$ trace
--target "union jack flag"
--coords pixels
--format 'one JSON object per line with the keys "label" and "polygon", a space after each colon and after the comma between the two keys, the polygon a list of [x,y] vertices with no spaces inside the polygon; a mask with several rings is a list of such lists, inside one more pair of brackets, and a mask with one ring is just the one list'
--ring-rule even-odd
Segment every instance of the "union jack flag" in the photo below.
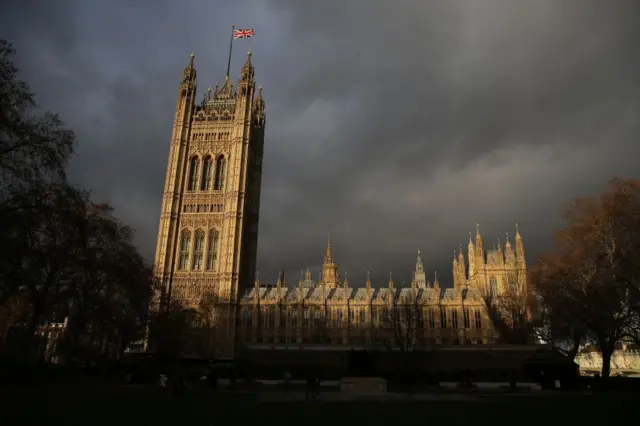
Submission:
{"label": "union jack flag", "polygon": [[233,37],[234,39],[243,38],[247,38],[255,36],[254,29],[235,29],[234,32]]}

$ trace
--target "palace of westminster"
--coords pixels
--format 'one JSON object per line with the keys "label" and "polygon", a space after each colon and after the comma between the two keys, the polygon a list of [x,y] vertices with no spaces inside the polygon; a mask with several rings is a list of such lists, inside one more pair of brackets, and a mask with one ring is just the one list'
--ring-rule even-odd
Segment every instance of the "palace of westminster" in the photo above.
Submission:
{"label": "palace of westminster", "polygon": [[[284,272],[280,272],[276,285],[263,285],[256,276],[256,264],[263,150],[266,119],[262,88],[255,85],[250,52],[241,70],[240,78],[235,87],[228,74],[222,85],[206,91],[202,102],[196,102],[196,73],[193,53],[179,86],[164,189],[154,268],[162,290],[156,294],[152,309],[166,309],[174,302],[193,308],[216,304],[217,344],[229,356],[238,342],[272,345],[372,345],[381,336],[392,337],[397,329],[416,328],[414,340],[427,344],[485,344],[493,342],[497,336],[487,312],[485,301],[487,295],[495,296],[510,290],[521,291],[526,285],[527,272],[522,238],[516,229],[514,245],[507,239],[504,245],[486,251],[478,228],[474,241],[470,235],[466,260],[461,250],[453,257],[453,288],[441,288],[436,275],[432,283],[427,280],[419,251],[410,287],[398,288],[390,275],[388,282],[374,287],[369,279],[361,286],[351,286],[346,277],[340,278],[329,239],[320,276],[315,282],[307,269],[297,283],[287,282]],[[193,342],[185,346],[199,346]]]}

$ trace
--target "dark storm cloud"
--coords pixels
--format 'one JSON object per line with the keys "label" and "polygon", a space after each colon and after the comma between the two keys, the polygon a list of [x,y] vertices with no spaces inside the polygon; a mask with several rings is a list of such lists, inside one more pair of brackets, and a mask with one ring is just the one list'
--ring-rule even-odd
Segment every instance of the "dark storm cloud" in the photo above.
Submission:
{"label": "dark storm cloud", "polygon": [[550,232],[559,224],[558,210],[571,197],[598,192],[613,175],[637,176],[640,103],[640,11],[636,1],[450,1],[337,1],[305,2],[294,0],[249,1],[131,2],[116,0],[105,2],[16,2],[0,18],[0,24],[19,51],[19,63],[43,106],[58,112],[78,134],[81,146],[72,168],[74,180],[93,189],[96,198],[112,201],[122,218],[138,230],[138,242],[150,259],[154,248],[176,88],[189,51],[195,50],[200,97],[205,88],[223,80],[231,24],[256,28],[256,38],[236,42],[233,69],[236,75],[246,50],[253,50],[257,79],[265,88],[268,112],[259,261],[263,279],[271,279],[278,267],[293,272],[306,266],[318,267],[330,231],[336,259],[349,274],[352,285],[362,281],[367,268],[379,282],[392,269],[397,280],[409,280],[416,249],[421,248],[427,269],[439,268],[441,280],[450,283],[450,254],[480,222],[487,247],[519,223],[530,254],[550,245]]}

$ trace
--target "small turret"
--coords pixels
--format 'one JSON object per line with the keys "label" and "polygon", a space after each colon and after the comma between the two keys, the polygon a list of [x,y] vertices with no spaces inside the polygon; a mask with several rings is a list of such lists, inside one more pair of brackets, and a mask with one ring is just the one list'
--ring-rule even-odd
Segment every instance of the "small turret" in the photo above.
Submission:
{"label": "small turret", "polygon": [[254,77],[254,68],[251,61],[252,53],[248,51],[246,60],[242,68],[241,73],[241,82],[252,82]]}
{"label": "small turret", "polygon": [[412,281],[412,285],[414,285],[418,288],[425,288],[426,284],[426,279],[420,250],[417,250],[417,254],[416,265]]}
{"label": "small turret", "polygon": [[484,251],[483,240],[479,228],[479,223],[477,223],[476,226],[475,249],[475,259],[476,265],[484,265],[484,255],[485,255]]}
{"label": "small turret", "polygon": [[510,242],[508,233],[506,233],[505,252],[505,263],[508,265],[514,265],[515,263],[515,257],[514,253],[513,248]]}
{"label": "small turret", "polygon": [[265,106],[265,102],[263,98],[262,88],[259,84],[258,89],[258,93],[255,99],[254,103],[253,120],[254,126],[261,128],[264,128],[266,123]]}
{"label": "small turret", "polygon": [[388,285],[389,289],[394,289],[394,283],[392,275],[392,271],[390,269],[389,276]]}
{"label": "small turret", "polygon": [[190,55],[190,60],[187,66],[184,70],[182,83],[195,83],[196,79],[196,70],[194,64],[195,54],[192,52]]}
{"label": "small turret", "polygon": [[471,279],[475,274],[475,248],[473,244],[472,239],[471,232],[469,232],[468,254],[469,272],[469,278]]}
{"label": "small turret", "polygon": [[523,240],[519,232],[519,228],[516,222],[516,238],[515,236],[516,244],[516,250],[517,262],[519,269],[526,269],[525,253],[524,249]]}

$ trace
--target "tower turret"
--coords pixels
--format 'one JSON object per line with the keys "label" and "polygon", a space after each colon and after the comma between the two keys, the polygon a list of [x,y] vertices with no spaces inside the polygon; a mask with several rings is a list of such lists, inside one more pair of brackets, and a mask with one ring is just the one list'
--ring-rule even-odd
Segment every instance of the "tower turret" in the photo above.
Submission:
{"label": "tower turret", "polygon": [[480,267],[480,265],[484,265],[485,259],[484,260],[485,255],[482,236],[481,236],[479,228],[479,224],[477,222],[476,226],[475,249],[475,261],[478,270]]}
{"label": "tower turret", "polygon": [[469,278],[470,280],[474,277],[476,268],[475,267],[475,248],[472,241],[471,232],[469,232],[468,254],[469,272]]}
{"label": "tower turret", "polygon": [[516,244],[516,252],[518,268],[521,269],[526,269],[525,251],[524,249],[523,240],[519,232],[519,228],[516,222],[516,238],[515,236]]}
{"label": "tower turret", "polygon": [[415,286],[418,288],[425,288],[426,284],[426,278],[425,274],[420,250],[417,250],[417,256],[415,269],[414,273],[414,277],[413,281],[415,281]]}
{"label": "tower turret", "polygon": [[338,266],[334,263],[332,251],[331,241],[331,237],[329,234],[327,246],[325,253],[323,267],[323,280],[326,286],[330,288],[334,288],[338,286]]}

